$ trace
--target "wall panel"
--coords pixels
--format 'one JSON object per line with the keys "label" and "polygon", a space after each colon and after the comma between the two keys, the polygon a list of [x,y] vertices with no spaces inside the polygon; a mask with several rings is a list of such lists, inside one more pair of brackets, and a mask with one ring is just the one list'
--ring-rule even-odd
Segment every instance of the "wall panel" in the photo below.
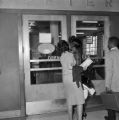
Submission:
{"label": "wall panel", "polygon": [[110,28],[111,34],[111,36],[118,36],[119,38],[119,16],[110,16],[110,21],[111,23],[110,24],[111,28],[110,26],[111,30]]}
{"label": "wall panel", "polygon": [[0,111],[15,110],[20,109],[20,94],[19,77],[19,64],[18,47],[18,22],[17,24],[18,19],[17,14],[4,14],[0,13],[0,73],[1,71],[0,76]]}

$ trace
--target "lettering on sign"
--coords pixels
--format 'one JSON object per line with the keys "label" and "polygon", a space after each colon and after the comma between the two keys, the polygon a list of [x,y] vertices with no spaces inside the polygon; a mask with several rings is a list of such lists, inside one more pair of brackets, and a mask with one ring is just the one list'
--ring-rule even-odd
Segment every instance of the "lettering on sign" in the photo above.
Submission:
{"label": "lettering on sign", "polygon": [[70,6],[72,6],[72,0],[69,0]]}
{"label": "lettering on sign", "polygon": [[60,60],[60,57],[58,56],[48,56],[48,59],[56,59]]}
{"label": "lettering on sign", "polygon": [[110,0],[105,0],[105,7],[112,7],[112,2],[114,1]]}
{"label": "lettering on sign", "polygon": [[87,6],[90,7],[95,7],[95,3],[94,0],[87,0]]}

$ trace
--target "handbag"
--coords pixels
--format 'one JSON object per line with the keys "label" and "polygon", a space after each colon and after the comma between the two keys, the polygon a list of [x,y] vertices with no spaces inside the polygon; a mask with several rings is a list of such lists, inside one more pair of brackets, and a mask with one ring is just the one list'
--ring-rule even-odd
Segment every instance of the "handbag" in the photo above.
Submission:
{"label": "handbag", "polygon": [[81,81],[81,73],[83,70],[84,69],[80,66],[76,65],[75,66],[74,65],[72,69],[73,73],[72,72],[73,76],[73,82],[80,81]]}
{"label": "handbag", "polygon": [[106,109],[111,109],[112,110],[119,111],[119,92],[114,92],[106,93],[108,92],[105,92],[101,93],[101,98],[104,105]]}
{"label": "handbag", "polygon": [[79,82],[81,82],[81,73],[83,70],[84,69],[80,66],[76,65],[74,67],[73,65],[72,72],[73,78],[73,82],[76,82],[78,89],[80,86]]}
{"label": "handbag", "polygon": [[91,80],[93,80],[91,79],[95,76],[94,72],[93,67],[91,64],[87,69],[87,70],[82,72],[81,78],[82,84],[83,84],[90,88],[94,88],[94,86]]}

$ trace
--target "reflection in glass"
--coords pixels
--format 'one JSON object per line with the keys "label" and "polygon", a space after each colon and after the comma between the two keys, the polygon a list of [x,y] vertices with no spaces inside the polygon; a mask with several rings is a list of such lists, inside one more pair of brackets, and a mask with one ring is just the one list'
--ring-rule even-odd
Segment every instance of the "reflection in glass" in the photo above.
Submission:
{"label": "reflection in glass", "polygon": [[83,21],[79,20],[77,21],[76,22],[76,36],[80,38],[79,39],[82,41],[83,47],[83,56],[82,54],[83,59],[87,58],[87,56],[90,56],[93,61],[94,66],[93,69],[93,78],[91,79],[97,80],[95,79],[100,80],[104,80],[105,76],[104,61],[104,57],[103,59],[104,55],[103,45],[104,33],[104,21]]}
{"label": "reflection in glass", "polygon": [[[53,83],[62,82],[61,69],[61,65],[59,59],[60,52],[59,52],[57,48],[57,44],[61,39],[62,38],[61,31],[61,22],[59,21],[37,21],[29,20],[29,35],[30,55],[30,62],[31,84],[40,84]],[[49,54],[44,54],[39,52],[38,50],[38,46],[43,43],[40,42],[39,36],[43,34],[47,35],[51,35],[51,45],[52,43],[55,47],[55,51]],[[47,44],[47,40],[43,41]]]}
{"label": "reflection in glass", "polygon": [[103,57],[103,50],[102,48],[103,44],[104,28],[104,21],[76,21],[76,35],[82,40],[83,44],[83,55],[86,56],[101,57]]}

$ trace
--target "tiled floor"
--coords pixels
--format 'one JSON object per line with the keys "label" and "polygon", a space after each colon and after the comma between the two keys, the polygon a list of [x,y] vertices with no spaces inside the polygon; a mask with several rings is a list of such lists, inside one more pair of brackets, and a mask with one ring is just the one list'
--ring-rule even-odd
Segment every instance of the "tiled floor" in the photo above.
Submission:
{"label": "tiled floor", "polygon": [[[1,119],[4,120],[68,120],[68,117],[67,112],[62,112],[58,113],[53,113],[41,115],[28,116],[27,118],[17,118],[5,119]],[[87,112],[87,118],[84,120],[105,120],[104,117],[106,114],[107,116],[107,112],[104,110],[99,111]]]}

